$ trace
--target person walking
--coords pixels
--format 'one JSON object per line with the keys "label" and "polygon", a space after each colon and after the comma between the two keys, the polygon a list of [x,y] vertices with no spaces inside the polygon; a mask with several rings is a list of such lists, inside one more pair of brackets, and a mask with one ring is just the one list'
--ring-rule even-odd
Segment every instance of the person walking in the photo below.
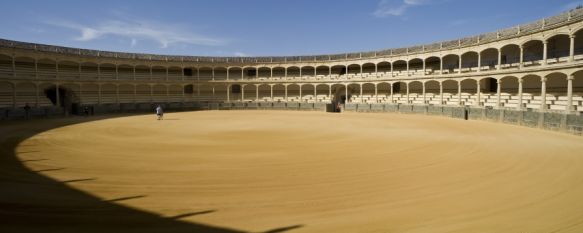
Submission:
{"label": "person walking", "polygon": [[161,106],[159,104],[156,108],[156,113],[158,118],[156,119],[160,120],[163,120],[163,110]]}

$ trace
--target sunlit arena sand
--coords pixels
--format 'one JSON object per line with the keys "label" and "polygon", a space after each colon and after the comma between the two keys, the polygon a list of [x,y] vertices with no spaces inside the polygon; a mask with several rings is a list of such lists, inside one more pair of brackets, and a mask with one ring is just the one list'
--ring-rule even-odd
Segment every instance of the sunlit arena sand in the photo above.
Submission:
{"label": "sunlit arena sand", "polygon": [[[75,215],[79,217],[100,218],[100,212],[82,210],[59,213],[44,210],[38,213],[21,209],[22,198],[29,197],[33,206],[67,205],[67,203],[42,203],[57,195],[48,187],[41,193],[27,194],[27,187],[33,187],[34,183],[17,177],[26,177],[23,171],[36,173],[101,200],[162,217],[188,223],[214,226],[248,232],[285,232],[542,232],[583,232],[583,141],[580,137],[510,125],[417,115],[344,113],[330,114],[315,112],[259,111],[206,111],[166,114],[164,120],[157,121],[155,115],[132,116],[98,120],[56,128],[36,134],[18,144],[15,149],[16,159],[26,167],[22,171],[8,167],[11,163],[0,164],[3,171],[0,210],[13,219],[4,219],[14,233],[26,228],[26,218],[60,219]],[[5,150],[11,136],[4,133],[39,129],[39,124],[54,124],[62,119],[2,125],[2,143]],[[55,230],[47,219],[38,229]],[[118,226],[108,227],[106,221],[102,229],[116,232]],[[7,161],[10,151],[3,150],[2,161]],[[140,225],[125,229],[140,232]]]}

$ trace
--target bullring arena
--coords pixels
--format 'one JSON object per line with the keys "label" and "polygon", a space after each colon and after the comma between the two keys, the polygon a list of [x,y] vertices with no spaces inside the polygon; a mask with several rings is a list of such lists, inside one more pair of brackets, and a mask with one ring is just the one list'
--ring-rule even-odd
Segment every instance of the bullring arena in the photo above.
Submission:
{"label": "bullring arena", "polygon": [[[417,232],[583,232],[583,141],[581,135],[583,123],[583,9],[575,9],[556,16],[478,36],[420,46],[359,53],[289,57],[205,57],[118,53],[0,40],[0,149],[0,231],[5,232]],[[157,122],[151,111],[159,104],[170,112]],[[326,113],[340,106],[342,113]],[[87,108],[91,116],[82,116]]]}

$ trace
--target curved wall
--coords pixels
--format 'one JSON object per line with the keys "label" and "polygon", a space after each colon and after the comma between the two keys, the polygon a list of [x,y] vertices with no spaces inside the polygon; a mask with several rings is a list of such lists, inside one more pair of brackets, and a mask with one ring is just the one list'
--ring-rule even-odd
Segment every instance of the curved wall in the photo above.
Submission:
{"label": "curved wall", "polygon": [[199,102],[245,102],[329,103],[347,98],[349,103],[426,105],[486,107],[577,114],[583,107],[583,9],[577,9],[532,23],[464,39],[407,48],[339,55],[321,55],[297,57],[267,57],[245,58],[172,56],[121,53],[69,48],[4,40],[0,41],[0,108],[18,109],[27,104],[33,107],[64,106],[66,111],[71,111],[71,105],[104,106],[115,109],[122,105],[137,108],[154,103],[181,104]]}

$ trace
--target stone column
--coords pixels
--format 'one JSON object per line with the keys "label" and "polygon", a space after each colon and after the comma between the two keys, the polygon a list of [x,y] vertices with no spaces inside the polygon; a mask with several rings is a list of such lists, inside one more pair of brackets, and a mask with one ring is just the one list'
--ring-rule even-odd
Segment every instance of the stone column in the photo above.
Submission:
{"label": "stone column", "polygon": [[481,72],[481,54],[482,53],[478,52],[478,61],[477,68],[477,72]]}
{"label": "stone column", "polygon": [[360,84],[360,99],[361,103],[364,103],[363,90],[363,84]]}
{"label": "stone column", "polygon": [[375,102],[378,103],[378,89],[377,85],[379,84],[375,83],[374,88],[375,86]]}
{"label": "stone column", "polygon": [[260,101],[259,100],[259,86],[261,85],[255,85],[256,87],[256,102]]}
{"label": "stone column", "polygon": [[348,84],[345,84],[345,97],[346,99],[345,103],[348,103],[349,102],[348,93]]}
{"label": "stone column", "polygon": [[443,82],[439,82],[440,96],[440,105],[444,105],[443,90]]}
{"label": "stone column", "polygon": [[443,72],[443,57],[441,57],[440,60],[440,73],[442,76]]}
{"label": "stone column", "polygon": [[227,85],[227,102],[230,102],[230,93],[231,85]]}
{"label": "stone column", "polygon": [[407,61],[406,62],[407,76],[411,75],[410,74],[410,68],[408,67],[410,67],[409,63],[410,61],[409,60]]}
{"label": "stone column", "polygon": [[498,65],[497,70],[501,70],[502,66],[501,68],[502,63],[501,58],[502,60],[502,50],[501,47],[498,51]]}
{"label": "stone column", "polygon": [[497,107],[500,108],[501,106],[501,90],[502,80],[497,80]]}
{"label": "stone column", "polygon": [[461,81],[458,81],[458,106],[461,106],[462,104],[462,94]]}
{"label": "stone column", "polygon": [[231,67],[227,67],[227,72],[226,79],[228,82],[229,79],[229,75],[230,77],[229,72],[229,71]]}
{"label": "stone column", "polygon": [[546,99],[546,84],[547,78],[545,77],[544,76],[541,80],[541,103],[540,110],[544,112],[545,111],[547,110]]}
{"label": "stone column", "polygon": [[575,49],[575,35],[571,35],[570,38],[570,51],[569,62],[573,62],[574,61]]}
{"label": "stone column", "polygon": [[301,103],[303,100],[302,92],[302,88],[303,84],[300,84],[299,87],[299,99]]}
{"label": "stone column", "polygon": [[572,73],[570,76],[569,74],[567,81],[568,81],[567,90],[567,104],[566,109],[567,113],[570,113],[572,110],[573,112],[573,104],[572,106],[573,98],[573,84],[574,76]]}
{"label": "stone column", "polygon": [[314,100],[317,100],[317,84],[313,84],[314,90],[314,97],[313,95]]}
{"label": "stone column", "polygon": [[425,82],[422,82],[422,88],[423,100],[423,104],[424,104],[428,103],[426,101],[426,93]]}
{"label": "stone column", "polygon": [[246,85],[242,84],[244,85],[241,85],[241,102],[244,102],[244,89]]}
{"label": "stone column", "polygon": [[458,73],[461,74],[462,72],[462,55],[459,55],[459,60],[458,69]]}
{"label": "stone column", "polygon": [[329,85],[329,93],[328,98],[331,98],[332,90],[332,85]]}
{"label": "stone column", "polygon": [[423,66],[422,70],[423,68],[423,75],[426,75],[426,60],[424,59],[422,60]]}
{"label": "stone column", "polygon": [[288,100],[288,95],[287,86],[289,85],[284,85],[285,97],[284,95],[285,98],[286,103]]}
{"label": "stone column", "polygon": [[408,105],[410,100],[409,95],[409,83],[405,83],[406,85],[406,97],[407,103]]}
{"label": "stone column", "polygon": [[271,86],[270,84],[270,97],[272,103],[274,101],[273,96],[273,85],[274,87],[273,83]]}
{"label": "stone column", "polygon": [[392,105],[394,103],[393,94],[393,85],[392,83],[388,84],[390,85],[390,99]]}
{"label": "stone column", "polygon": [[477,91],[476,95],[477,97],[476,101],[475,106],[480,106],[481,96],[481,91],[480,82],[478,79],[477,84]]}
{"label": "stone column", "polygon": [[11,83],[12,89],[12,103],[13,101],[12,105],[14,109],[15,108],[17,107],[16,92],[16,85],[15,83]]}
{"label": "stone column", "polygon": [[548,51],[547,53],[548,45],[548,41],[544,40],[546,41],[543,41],[543,65],[547,65],[548,63],[548,59],[547,61],[548,55]]}
{"label": "stone column", "polygon": [[[60,101],[59,84],[60,83],[56,83],[56,103],[57,107],[61,107]],[[100,104],[101,97],[100,94],[101,96],[101,92],[100,90],[101,86],[99,83],[98,88],[99,86],[98,93],[99,96],[98,100]]]}
{"label": "stone column", "polygon": [[524,66],[523,62],[524,60],[524,48],[521,44],[521,46],[519,46],[520,50],[519,67],[521,70]]}
{"label": "stone column", "polygon": [[523,79],[519,78],[521,79],[518,79],[518,85],[519,83],[518,92],[518,96],[519,96],[517,109],[520,110],[522,109],[523,97]]}

